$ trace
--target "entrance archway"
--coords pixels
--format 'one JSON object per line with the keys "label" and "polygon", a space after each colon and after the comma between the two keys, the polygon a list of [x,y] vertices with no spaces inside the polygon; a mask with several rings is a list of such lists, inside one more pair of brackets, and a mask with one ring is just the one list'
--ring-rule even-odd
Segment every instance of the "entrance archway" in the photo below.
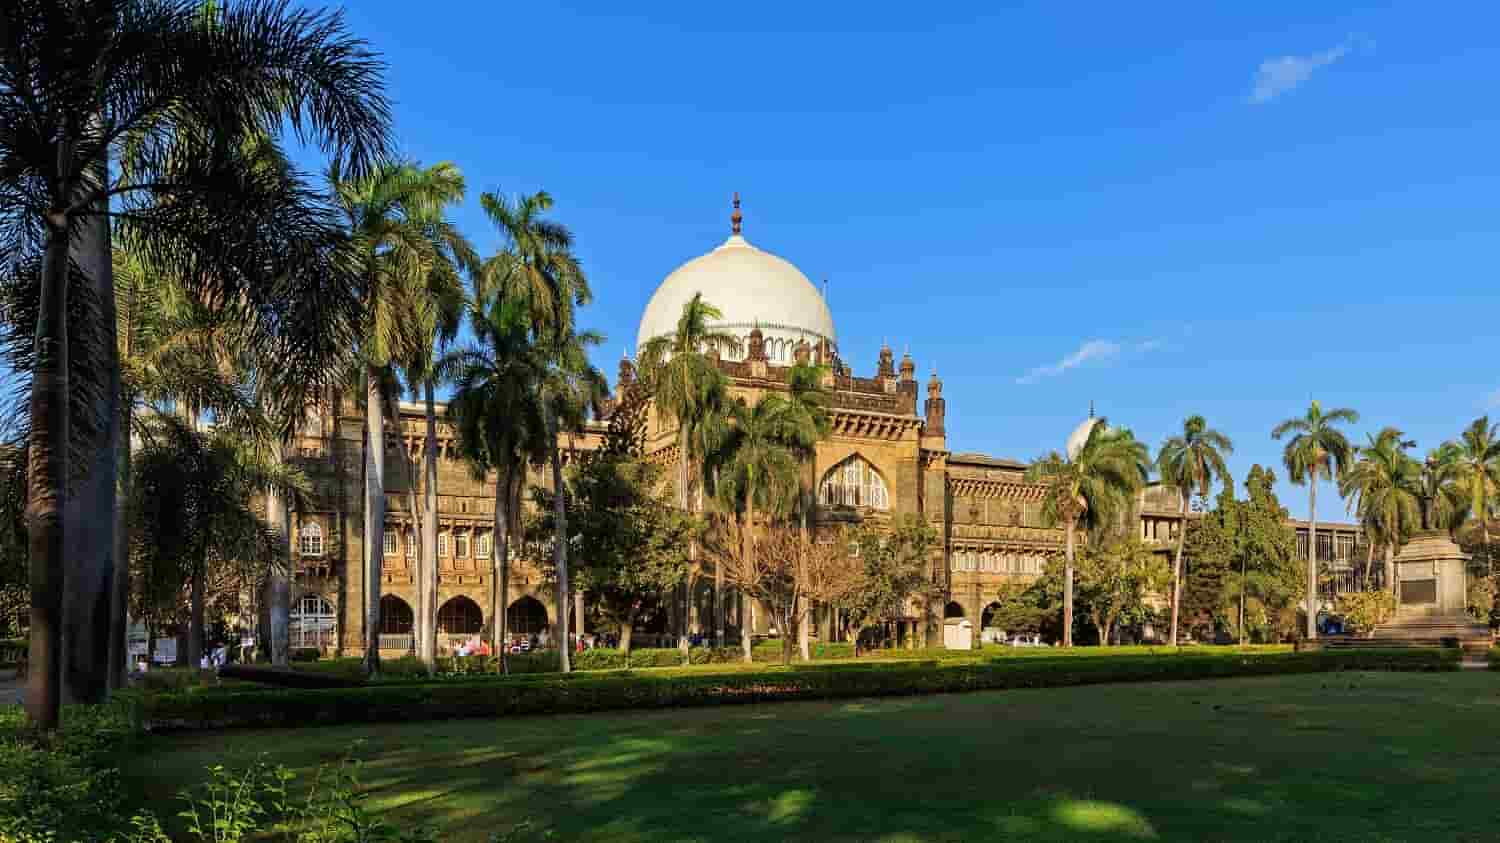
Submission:
{"label": "entrance archway", "polygon": [[951,601],[946,604],[944,611],[944,619],[962,618],[966,616],[961,604],[956,601]]}
{"label": "entrance archway", "polygon": [[546,610],[541,602],[530,596],[523,596],[511,604],[507,611],[507,628],[511,634],[527,635],[540,633],[549,624]]}
{"label": "entrance archway", "polygon": [[480,632],[483,625],[482,611],[474,601],[467,597],[460,595],[450,599],[441,606],[438,613],[438,631],[447,634],[474,634]]}
{"label": "entrance archway", "polygon": [[998,602],[992,602],[985,607],[982,613],[982,618],[981,629],[990,628],[994,626],[994,619],[1001,607]]}
{"label": "entrance archway", "polygon": [[413,627],[413,611],[409,605],[399,597],[389,594],[382,596],[380,603],[380,635],[402,635],[411,634]]}

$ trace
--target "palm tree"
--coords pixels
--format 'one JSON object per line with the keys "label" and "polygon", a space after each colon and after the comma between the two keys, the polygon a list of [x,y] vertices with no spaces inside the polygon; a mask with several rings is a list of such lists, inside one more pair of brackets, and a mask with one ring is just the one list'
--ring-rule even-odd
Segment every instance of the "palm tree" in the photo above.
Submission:
{"label": "palm tree", "polygon": [[1466,494],[1471,517],[1480,519],[1485,559],[1485,571],[1493,573],[1488,525],[1493,495],[1500,486],[1500,423],[1491,426],[1487,415],[1474,420],[1462,433],[1459,440],[1453,444],[1459,465],[1458,482]]}
{"label": "palm tree", "polygon": [[[692,512],[689,465],[705,457],[703,432],[719,410],[727,404],[728,379],[705,352],[738,353],[741,343],[733,334],[710,327],[710,323],[722,319],[722,313],[697,293],[685,304],[674,335],[649,339],[639,351],[641,381],[653,397],[653,402],[664,418],[677,425],[678,471],[677,491],[681,508],[686,512]],[[686,647],[686,634],[680,636],[680,646]],[[697,560],[695,542],[689,556]]]}
{"label": "palm tree", "polygon": [[555,332],[539,350],[544,368],[538,386],[538,397],[542,405],[547,433],[547,453],[552,471],[554,518],[554,570],[557,583],[557,613],[560,668],[563,673],[570,672],[569,604],[572,593],[568,580],[566,492],[563,484],[559,438],[564,431],[580,431],[591,411],[596,417],[609,393],[607,378],[588,361],[587,351],[603,342],[602,335],[590,332],[578,334]]}
{"label": "palm tree", "polygon": [[[828,408],[831,396],[823,386],[825,367],[798,361],[788,372],[788,394],[786,398],[788,422],[784,427],[783,443],[789,448],[802,468],[798,504],[801,513],[803,531],[810,539],[813,502],[813,490],[816,480],[816,443],[827,439],[832,430],[832,420]],[[809,659],[810,604],[804,599],[799,626],[799,644],[804,661]]]}
{"label": "palm tree", "polygon": [[330,168],[329,179],[347,227],[346,258],[357,277],[358,293],[364,309],[364,324],[358,341],[365,392],[366,422],[365,473],[366,633],[364,669],[371,676],[379,671],[380,584],[383,560],[382,536],[385,522],[385,453],[383,429],[389,410],[383,384],[392,367],[423,358],[422,348],[432,337],[423,334],[424,314],[432,311],[434,285],[453,280],[447,268],[476,265],[471,246],[444,217],[448,207],[463,200],[465,185],[459,168],[445,162],[425,168],[409,163],[383,163],[368,175],[345,179],[337,163]]}
{"label": "palm tree", "polygon": [[[30,392],[29,549],[34,606],[28,716],[40,728],[56,727],[61,680],[62,593],[70,587],[90,591],[73,602],[90,607],[109,600],[101,574],[114,541],[101,543],[105,555],[66,554],[64,536],[72,461],[118,445],[118,367],[110,260],[109,219],[129,217],[139,223],[153,248],[249,271],[200,273],[194,282],[220,310],[238,310],[249,324],[279,326],[298,335],[285,292],[296,276],[295,263],[318,257],[309,251],[274,254],[283,237],[266,237],[277,226],[313,230],[326,222],[303,188],[257,172],[228,148],[252,130],[276,135],[286,126],[360,168],[380,156],[388,145],[389,110],[381,84],[382,65],[345,27],[341,16],[264,3],[217,3],[207,12],[188,3],[100,4],[76,0],[12,0],[0,10],[0,250],[10,260],[35,260],[39,304]],[[103,341],[88,349],[99,390],[82,427],[98,426],[103,436],[76,435],[68,404],[88,384],[74,381],[69,332],[94,331]],[[70,274],[77,272],[98,295],[84,325],[70,315]],[[109,512],[114,510],[114,481],[96,480]]]}
{"label": "palm tree", "polygon": [[1318,584],[1316,495],[1318,483],[1323,479],[1336,480],[1342,477],[1354,451],[1345,436],[1336,426],[1342,423],[1358,423],[1357,411],[1341,407],[1324,413],[1319,402],[1313,400],[1304,416],[1284,420],[1272,430],[1272,438],[1278,440],[1293,433],[1284,450],[1282,457],[1292,483],[1309,486],[1309,532],[1307,577],[1306,634],[1309,639],[1316,638],[1317,592]]}
{"label": "palm tree", "polygon": [[1227,485],[1232,483],[1223,456],[1234,453],[1230,438],[1209,427],[1201,415],[1193,415],[1184,420],[1182,434],[1165,440],[1158,454],[1157,467],[1161,480],[1177,487],[1180,497],[1181,523],[1178,532],[1174,558],[1170,634],[1171,646],[1177,646],[1181,582],[1182,560],[1190,498],[1194,492],[1206,497],[1214,480]]}
{"label": "palm tree", "polygon": [[511,508],[514,484],[524,476],[526,458],[546,448],[547,423],[537,388],[545,374],[544,362],[530,339],[530,322],[524,308],[497,295],[471,305],[470,323],[475,339],[471,345],[447,353],[437,367],[441,377],[456,384],[448,408],[459,451],[479,477],[492,470],[496,473],[493,531],[491,598],[491,631],[493,648],[500,654],[500,670],[508,673],[507,620],[511,527],[516,515]]}
{"label": "palm tree", "polygon": [[484,300],[497,296],[508,301],[524,302],[531,320],[533,334],[555,327],[567,332],[573,325],[573,309],[589,302],[592,296],[586,277],[572,252],[573,237],[567,226],[543,216],[555,203],[545,190],[534,194],[509,197],[493,192],[481,193],[480,205],[505,241],[500,251],[485,262],[475,278],[474,298]]}
{"label": "palm tree", "polygon": [[1395,590],[1394,555],[1399,543],[1415,529],[1420,517],[1418,496],[1419,466],[1406,454],[1406,449],[1416,444],[1396,428],[1386,427],[1378,435],[1368,435],[1368,445],[1356,449],[1357,459],[1339,481],[1339,494],[1349,501],[1349,509],[1357,514],[1371,540],[1372,547],[1377,541],[1384,546],[1386,588]]}
{"label": "palm tree", "polygon": [[1459,484],[1462,473],[1459,448],[1452,443],[1446,443],[1429,451],[1418,472],[1418,498],[1421,504],[1422,529],[1454,531],[1459,528],[1469,513],[1467,490]]}
{"label": "palm tree", "polygon": [[[806,433],[806,420],[787,398],[774,394],[763,397],[753,408],[740,399],[730,405],[731,424],[719,449],[711,458],[718,468],[717,492],[726,509],[739,513],[742,520],[743,558],[747,566],[753,563],[757,506],[776,515],[789,511],[798,489],[798,465],[795,452],[787,443]],[[741,638],[745,662],[752,662],[751,631],[742,624]],[[789,654],[791,645],[789,630],[783,630],[784,652]]]}
{"label": "palm tree", "polygon": [[1134,495],[1149,478],[1149,461],[1146,446],[1135,440],[1129,431],[1110,429],[1102,416],[1090,429],[1087,438],[1075,454],[1066,455],[1052,452],[1034,461],[1025,474],[1027,481],[1049,484],[1043,500],[1043,515],[1048,523],[1065,525],[1065,549],[1063,646],[1072,646],[1075,539],[1077,527],[1095,530],[1114,524],[1129,509]]}

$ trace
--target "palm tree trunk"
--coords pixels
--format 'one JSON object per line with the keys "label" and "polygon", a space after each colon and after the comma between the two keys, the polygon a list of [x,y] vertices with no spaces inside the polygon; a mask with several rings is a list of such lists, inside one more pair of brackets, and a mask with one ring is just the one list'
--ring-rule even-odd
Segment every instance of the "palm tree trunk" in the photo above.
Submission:
{"label": "palm tree trunk", "polygon": [[[743,533],[745,577],[757,581],[755,574],[754,547],[754,519],[753,488],[747,491],[746,499],[745,518]],[[747,664],[753,662],[753,646],[752,641],[753,623],[747,623],[742,620],[741,626],[742,632],[741,636],[744,660]]]}
{"label": "palm tree trunk", "polygon": [[204,579],[206,575],[207,559],[206,547],[201,558],[197,561],[192,577],[190,591],[190,610],[187,649],[187,664],[190,670],[196,670],[200,667],[204,646],[204,590]]}
{"label": "palm tree trunk", "polygon": [[[438,506],[437,436],[435,413],[434,384],[430,378],[424,384],[425,422],[424,474],[424,505],[425,517],[423,521],[419,563],[424,571],[424,590],[420,597],[425,607],[425,626],[421,631],[423,638],[422,658],[430,674],[436,670],[436,622],[439,573],[438,545]],[[492,553],[499,553],[501,533],[495,532]],[[497,514],[503,510],[499,505],[502,485],[497,482]]]}
{"label": "palm tree trunk", "polygon": [[1373,539],[1367,539],[1367,561],[1363,576],[1362,591],[1369,591],[1369,585],[1370,573],[1373,568],[1374,556],[1374,543]]}
{"label": "palm tree trunk", "polygon": [[[290,587],[289,570],[273,564],[268,573],[267,599],[271,660],[272,666],[285,667],[289,664],[289,629]],[[266,498],[267,519],[285,553],[285,565],[293,565],[290,553],[290,521],[285,499],[279,491],[271,489]]]}
{"label": "palm tree trunk", "polygon": [[1181,495],[1181,515],[1175,552],[1172,583],[1173,590],[1172,599],[1170,632],[1171,636],[1169,646],[1176,647],[1178,643],[1182,561],[1185,539],[1189,501],[1189,497],[1185,489]]}
{"label": "palm tree trunk", "polygon": [[366,365],[366,415],[367,437],[366,470],[366,504],[364,544],[366,555],[365,653],[362,666],[367,677],[378,675],[380,665],[379,644],[383,564],[383,540],[385,520],[385,504],[384,477],[385,461],[383,427],[384,416],[380,372],[373,366]]}
{"label": "palm tree trunk", "polygon": [[491,624],[494,638],[492,645],[499,657],[501,672],[508,674],[508,648],[509,642],[507,616],[508,605],[509,549],[509,504],[512,466],[501,466],[497,474],[493,529],[494,533]]}
{"label": "palm tree trunk", "polygon": [[1385,551],[1385,569],[1388,586],[1395,595],[1399,596],[1396,579],[1394,560],[1395,553],[1394,542],[1388,542]]}
{"label": "palm tree trunk", "polygon": [[554,554],[557,582],[557,587],[559,666],[562,673],[571,673],[568,607],[570,593],[567,568],[567,534],[565,493],[561,469],[560,450],[557,445],[558,428],[556,413],[549,410],[548,426],[554,493],[554,521],[555,525]]}
{"label": "palm tree trunk", "polygon": [[27,523],[30,598],[30,636],[25,707],[32,726],[49,731],[57,727],[61,694],[62,641],[62,600],[65,558],[63,517],[68,497],[70,420],[69,415],[68,259],[69,235],[66,219],[60,214],[48,219],[47,240],[43,260],[36,344],[36,361],[30,400],[31,431],[28,444]]}
{"label": "palm tree trunk", "polygon": [[1308,580],[1306,637],[1310,640],[1317,638],[1316,626],[1317,604],[1318,599],[1317,590],[1317,543],[1316,500],[1317,474],[1315,470],[1310,478],[1309,489],[1310,500],[1309,507],[1309,555],[1307,572]]}
{"label": "palm tree trunk", "polygon": [[573,633],[577,639],[582,640],[585,633],[585,596],[583,590],[575,588],[573,595]]}
{"label": "palm tree trunk", "polygon": [[[133,421],[133,412],[129,398],[122,395],[121,406],[120,436],[118,440],[117,493],[114,514],[115,570],[113,579],[110,616],[108,686],[111,691],[125,688],[128,654],[130,580],[129,575],[129,524],[126,515],[126,508],[132,492],[132,449],[130,433]],[[128,356],[130,342],[127,335],[125,352]]]}
{"label": "palm tree trunk", "polygon": [[[102,390],[90,409],[100,425],[91,442],[92,460],[83,479],[77,484],[64,512],[66,562],[62,607],[63,699],[65,703],[103,703],[108,693],[111,616],[114,588],[116,539],[115,530],[121,377],[118,357],[116,309],[110,247],[109,219],[102,212],[79,218],[72,246],[73,259],[87,278],[96,311],[90,315],[99,327],[98,347],[90,351],[92,365],[103,367]],[[101,159],[88,168],[83,180],[85,188],[92,189],[107,183],[107,164]]]}
{"label": "palm tree trunk", "polygon": [[1063,647],[1073,647],[1073,619],[1074,605],[1073,596],[1076,520],[1071,518],[1066,522],[1065,531],[1065,561],[1063,627]]}
{"label": "palm tree trunk", "polygon": [[[679,497],[682,510],[691,515],[692,511],[689,489],[688,437],[685,425],[679,422]],[[685,665],[689,662],[686,603],[678,593],[678,588],[674,587],[672,591],[674,606],[677,607],[675,624],[678,637],[678,647]],[[696,539],[689,543],[689,566],[696,564],[698,555]]]}

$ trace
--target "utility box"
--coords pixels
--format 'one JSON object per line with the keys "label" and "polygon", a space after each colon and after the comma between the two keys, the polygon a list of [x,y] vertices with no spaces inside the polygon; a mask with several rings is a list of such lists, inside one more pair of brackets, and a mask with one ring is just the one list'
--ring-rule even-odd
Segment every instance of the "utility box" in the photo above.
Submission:
{"label": "utility box", "polygon": [[973,648],[973,642],[972,623],[966,619],[960,618],[953,618],[945,621],[943,639],[945,649],[955,649],[968,650]]}

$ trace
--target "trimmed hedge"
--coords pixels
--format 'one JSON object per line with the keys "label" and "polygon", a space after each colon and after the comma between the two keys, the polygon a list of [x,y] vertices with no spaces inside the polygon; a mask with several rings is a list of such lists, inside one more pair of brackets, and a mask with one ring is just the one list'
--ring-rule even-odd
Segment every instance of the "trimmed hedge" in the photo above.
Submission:
{"label": "trimmed hedge", "polygon": [[1459,665],[1455,650],[1411,649],[1370,649],[1289,653],[1195,653],[1156,658],[1121,656],[1002,659],[944,663],[937,660],[808,665],[758,670],[714,671],[691,669],[560,675],[543,674],[484,680],[372,685],[351,689],[311,690],[231,690],[136,697],[142,721],[155,730],[212,729],[231,727],[274,727],[587,712],[635,709],[1074,686],[1106,683],[1206,679],[1355,670],[1452,670]]}

